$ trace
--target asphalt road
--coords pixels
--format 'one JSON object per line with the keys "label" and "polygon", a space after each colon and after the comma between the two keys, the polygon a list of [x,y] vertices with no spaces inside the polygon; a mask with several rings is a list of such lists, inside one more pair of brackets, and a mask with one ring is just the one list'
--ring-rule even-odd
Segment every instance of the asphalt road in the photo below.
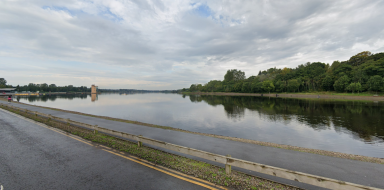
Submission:
{"label": "asphalt road", "polygon": [[197,184],[194,184],[179,178],[174,177],[157,170],[145,166],[107,151],[101,147],[96,147],[66,135],[44,127],[33,122],[22,119],[0,109],[0,184],[5,190],[22,189],[129,189],[207,189]]}
{"label": "asphalt road", "polygon": [[[232,157],[268,165],[287,169],[311,174],[335,179],[384,189],[384,165],[332,157],[325,156],[301,152],[257,145],[198,135],[149,127],[126,123],[75,114],[36,107],[30,105],[16,104],[11,105],[63,118],[69,118],[75,121],[96,125],[101,127],[147,137],[179,145],[206,151],[218,154],[225,155],[230,154]],[[316,187],[263,174],[256,174],[262,177],[268,178],[276,181],[290,184],[309,189],[321,189]],[[255,174],[255,172],[240,170],[248,173]]]}

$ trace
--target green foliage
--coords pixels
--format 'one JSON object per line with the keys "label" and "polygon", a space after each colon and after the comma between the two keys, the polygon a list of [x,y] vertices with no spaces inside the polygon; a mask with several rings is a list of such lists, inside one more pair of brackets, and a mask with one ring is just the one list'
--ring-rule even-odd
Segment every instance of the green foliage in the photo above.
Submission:
{"label": "green foliage", "polygon": [[361,65],[361,68],[367,75],[372,76],[377,75],[384,76],[384,58],[380,58],[382,59],[376,60],[378,61],[370,60]]}
{"label": "green foliage", "polygon": [[228,70],[224,77],[224,80],[229,82],[230,81],[235,81],[244,80],[245,78],[245,73],[240,70],[234,69],[230,70]]}
{"label": "green foliage", "polygon": [[223,81],[215,80],[209,82],[196,89],[190,89],[190,91],[215,92],[236,92],[251,93],[274,92],[307,92],[330,91],[335,90],[339,92],[344,92],[347,90],[351,92],[361,92],[369,90],[380,91],[381,89],[376,84],[380,83],[378,79],[373,83],[368,81],[374,76],[384,77],[384,53],[371,54],[370,52],[365,51],[353,56],[348,61],[334,61],[331,65],[319,62],[310,62],[299,65],[295,68],[287,68],[279,69],[275,67],[263,71],[259,71],[257,76],[252,76],[247,79],[245,77],[245,73],[240,70],[234,69],[228,70],[225,75]]}
{"label": "green foliage", "polygon": [[357,92],[361,91],[362,87],[360,83],[353,83],[349,84],[346,88],[346,90],[351,91],[353,94],[355,91],[359,91]]}
{"label": "green foliage", "polygon": [[356,90],[357,92],[357,84],[356,83],[352,83],[346,88],[348,91],[352,91],[353,94]]}
{"label": "green foliage", "polygon": [[0,78],[0,86],[4,86],[5,87],[7,82],[4,78]]}
{"label": "green foliage", "polygon": [[275,91],[278,92],[284,92],[285,88],[286,90],[285,86],[285,82],[278,80],[275,84]]}
{"label": "green foliage", "polygon": [[7,80],[3,79],[5,78],[0,78],[0,88],[4,88],[7,87]]}
{"label": "green foliage", "polygon": [[193,92],[197,91],[197,85],[196,84],[192,84],[189,89],[192,93]]}
{"label": "green foliage", "polygon": [[250,86],[249,82],[244,82],[242,86],[242,90],[240,91],[245,92],[250,92],[251,90],[251,84]]}
{"label": "green foliage", "polygon": [[334,83],[334,82],[331,76],[328,75],[323,79],[322,84],[323,90],[330,91],[334,88],[332,88]]}
{"label": "green foliage", "polygon": [[90,88],[85,87],[87,86],[74,87],[73,85],[63,86],[57,86],[54,84],[47,85],[46,83],[40,84],[29,83],[28,85],[21,86],[17,85],[16,90],[20,92],[25,91],[29,91],[34,92],[38,91],[43,92],[90,92]]}
{"label": "green foliage", "polygon": [[334,86],[335,90],[339,92],[343,92],[345,91],[347,86],[348,86],[350,80],[348,76],[345,75],[341,77],[334,83]]}
{"label": "green foliage", "polygon": [[262,84],[261,82],[255,81],[253,83],[252,81],[251,87],[251,91],[254,93],[258,92],[262,92],[263,91]]}
{"label": "green foliage", "polygon": [[362,91],[362,86],[359,81],[358,83],[357,81],[356,86],[355,88],[357,89],[355,90],[359,92]]}
{"label": "green foliage", "polygon": [[242,82],[238,83],[237,83],[233,86],[232,91],[235,92],[241,92],[243,84],[242,83]]}
{"label": "green foliage", "polygon": [[370,88],[370,90],[375,91],[376,91],[376,94],[378,90],[379,91],[383,89],[383,78],[381,76],[377,75],[373,76],[368,80],[370,81],[368,81]]}
{"label": "green foliage", "polygon": [[272,81],[266,80],[267,81],[263,81],[262,86],[262,88],[266,91],[270,93],[271,90],[272,92],[275,88],[275,87]]}
{"label": "green foliage", "polygon": [[295,79],[292,79],[288,81],[288,89],[291,91],[296,92],[294,91],[298,90],[299,86],[300,86],[299,82]]}
{"label": "green foliage", "polygon": [[348,63],[354,66],[357,66],[363,63],[368,57],[372,55],[372,53],[368,51],[364,51],[360,53],[359,53],[356,55],[351,57],[348,61]]}

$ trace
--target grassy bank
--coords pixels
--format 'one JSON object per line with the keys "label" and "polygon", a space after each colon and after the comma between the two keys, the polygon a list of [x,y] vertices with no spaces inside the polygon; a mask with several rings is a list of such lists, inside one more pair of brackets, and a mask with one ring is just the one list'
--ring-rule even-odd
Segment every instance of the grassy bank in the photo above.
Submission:
{"label": "grassy bank", "polygon": [[94,142],[117,150],[122,151],[146,160],[155,164],[163,166],[202,179],[221,186],[229,187],[235,189],[299,189],[294,187],[285,185],[235,171],[233,171],[231,175],[227,175],[224,168],[213,165],[181,156],[169,153],[145,146],[139,148],[136,143],[111,136],[99,133],[94,134],[91,130],[56,121],[49,118],[40,117],[34,114],[19,111],[3,105],[0,106],[0,107],[11,112],[21,115],[25,117],[45,124]]}
{"label": "grassy bank", "polygon": [[367,92],[357,93],[346,93],[330,92],[323,91],[319,92],[307,92],[287,93],[277,93],[280,94],[293,94],[310,95],[324,95],[341,96],[367,96],[371,97],[375,95],[382,96],[384,95],[383,93],[373,93]]}
{"label": "grassy bank", "polygon": [[304,93],[271,93],[272,94],[266,93],[262,94],[258,93],[246,93],[226,92],[184,92],[181,94],[188,95],[209,95],[230,96],[257,96],[272,97],[276,97],[276,94],[281,98],[286,98],[307,99],[321,99],[342,100],[354,100],[375,101],[384,101],[384,96],[381,94],[377,96],[373,94],[367,93],[356,94],[346,93],[322,92]]}
{"label": "grassy bank", "polygon": [[[384,93],[373,93],[367,92],[357,93],[342,93],[334,92],[322,91],[320,92],[298,92],[294,93],[292,92],[274,93],[270,93],[271,94],[275,95],[275,94],[294,95],[322,95],[341,96],[365,96],[372,97],[376,95],[380,96],[384,96]],[[256,94],[260,95],[260,93],[250,93],[224,92],[181,92],[181,94],[189,95],[194,94],[200,93],[204,94],[207,93],[234,94]],[[262,93],[265,95],[268,95],[269,93]]]}

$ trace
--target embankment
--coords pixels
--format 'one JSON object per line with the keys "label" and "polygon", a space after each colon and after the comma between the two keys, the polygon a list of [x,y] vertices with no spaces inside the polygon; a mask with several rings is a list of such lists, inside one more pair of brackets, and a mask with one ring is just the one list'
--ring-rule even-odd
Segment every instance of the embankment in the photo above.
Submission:
{"label": "embankment", "polygon": [[229,96],[255,96],[274,97],[278,96],[276,97],[289,98],[293,98],[314,99],[325,99],[346,100],[356,100],[377,101],[384,101],[384,96],[363,96],[343,95],[331,95],[319,93],[320,94],[288,94],[282,93],[278,94],[274,93],[269,94],[269,93],[264,94],[256,93],[237,93],[229,92],[231,93],[223,92],[191,92],[190,95],[208,95]]}

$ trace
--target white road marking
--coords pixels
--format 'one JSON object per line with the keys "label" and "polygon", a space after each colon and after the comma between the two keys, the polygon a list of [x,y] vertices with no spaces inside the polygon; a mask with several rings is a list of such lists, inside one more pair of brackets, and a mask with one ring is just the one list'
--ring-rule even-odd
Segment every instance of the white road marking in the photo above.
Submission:
{"label": "white road marking", "polygon": [[0,190],[4,190],[4,189],[2,185],[0,185]]}

